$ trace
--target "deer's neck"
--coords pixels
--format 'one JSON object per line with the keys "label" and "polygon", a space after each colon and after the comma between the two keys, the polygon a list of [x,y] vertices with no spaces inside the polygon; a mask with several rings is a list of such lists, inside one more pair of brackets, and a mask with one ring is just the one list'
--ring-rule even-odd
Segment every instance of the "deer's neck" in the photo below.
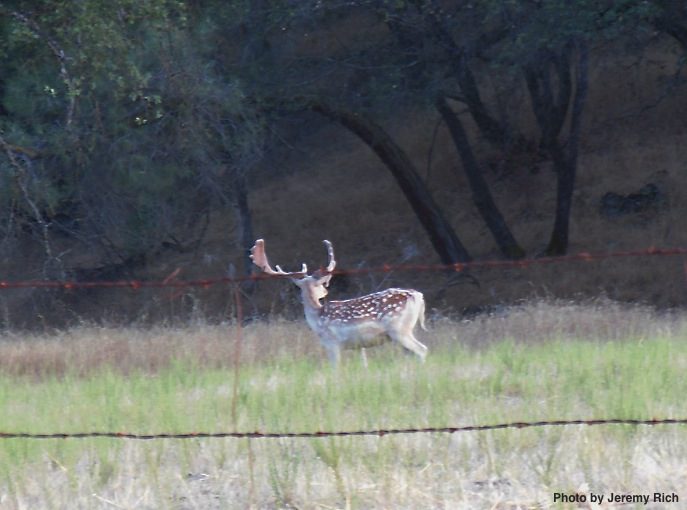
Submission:
{"label": "deer's neck", "polygon": [[302,294],[302,300],[306,319],[311,329],[318,331],[318,322],[324,309],[323,305],[308,292],[303,291]]}
{"label": "deer's neck", "polygon": [[308,308],[309,309],[318,311],[322,309],[323,305],[316,299],[314,297],[307,289],[302,289],[302,303],[307,312]]}
{"label": "deer's neck", "polygon": [[319,322],[322,311],[324,309],[320,303],[304,295],[303,298],[303,309],[305,312],[305,319],[312,330],[316,332],[319,331]]}

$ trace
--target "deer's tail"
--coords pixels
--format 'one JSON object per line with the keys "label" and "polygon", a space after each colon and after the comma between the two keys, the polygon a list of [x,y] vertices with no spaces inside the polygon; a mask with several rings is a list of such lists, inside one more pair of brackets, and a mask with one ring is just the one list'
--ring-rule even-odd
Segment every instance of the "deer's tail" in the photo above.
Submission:
{"label": "deer's tail", "polygon": [[419,303],[419,313],[418,317],[420,326],[424,331],[428,331],[425,325],[425,303],[423,293],[418,292],[413,296]]}

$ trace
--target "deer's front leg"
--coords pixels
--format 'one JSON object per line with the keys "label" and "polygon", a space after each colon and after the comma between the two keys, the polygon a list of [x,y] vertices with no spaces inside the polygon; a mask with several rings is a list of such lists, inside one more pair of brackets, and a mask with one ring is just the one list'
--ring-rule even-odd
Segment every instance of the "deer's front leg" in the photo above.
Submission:
{"label": "deer's front leg", "polygon": [[334,367],[338,366],[341,358],[341,348],[339,344],[336,340],[328,339],[322,339],[321,343],[326,350],[328,358],[330,362]]}

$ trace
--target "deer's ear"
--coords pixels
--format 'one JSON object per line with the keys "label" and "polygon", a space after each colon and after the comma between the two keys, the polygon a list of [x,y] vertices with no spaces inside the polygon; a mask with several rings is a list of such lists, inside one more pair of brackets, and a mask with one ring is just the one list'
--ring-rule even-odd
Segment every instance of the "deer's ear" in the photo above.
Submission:
{"label": "deer's ear", "polygon": [[289,280],[293,283],[299,287],[303,287],[304,283],[308,277],[306,275],[305,277],[301,276],[302,277],[290,277]]}
{"label": "deer's ear", "polygon": [[328,287],[332,276],[331,274],[328,274],[318,279],[318,283],[323,285],[326,287]]}

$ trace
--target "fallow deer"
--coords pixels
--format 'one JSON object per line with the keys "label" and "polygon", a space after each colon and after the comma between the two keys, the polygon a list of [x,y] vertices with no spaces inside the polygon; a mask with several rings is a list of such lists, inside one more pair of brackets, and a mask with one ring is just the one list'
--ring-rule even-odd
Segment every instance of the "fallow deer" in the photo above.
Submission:
{"label": "fallow deer", "polygon": [[331,361],[335,366],[339,362],[342,349],[363,348],[382,344],[388,341],[395,341],[408,351],[414,353],[424,362],[428,348],[415,338],[413,331],[417,323],[425,330],[424,317],[425,305],[422,292],[414,290],[393,288],[349,300],[321,302],[329,294],[327,289],[336,265],[332,243],[326,240],[323,241],[327,249],[329,261],[327,267],[316,271],[309,276],[306,263],[299,272],[285,272],[278,264],[273,270],[266,257],[264,239],[258,239],[251,250],[251,258],[254,264],[267,274],[287,277],[300,288],[306,319],[311,329],[317,334]]}

